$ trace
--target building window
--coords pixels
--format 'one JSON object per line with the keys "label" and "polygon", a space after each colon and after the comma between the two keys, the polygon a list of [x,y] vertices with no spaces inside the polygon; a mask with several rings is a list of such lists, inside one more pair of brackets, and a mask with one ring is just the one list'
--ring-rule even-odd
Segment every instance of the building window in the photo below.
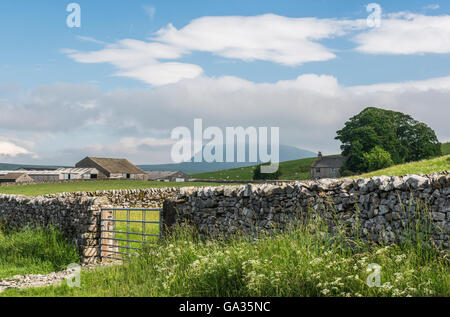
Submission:
{"label": "building window", "polygon": [[337,169],[335,168],[333,168],[332,171],[333,174],[336,174],[337,173]]}
{"label": "building window", "polygon": [[316,168],[316,173],[320,173],[320,168]]}

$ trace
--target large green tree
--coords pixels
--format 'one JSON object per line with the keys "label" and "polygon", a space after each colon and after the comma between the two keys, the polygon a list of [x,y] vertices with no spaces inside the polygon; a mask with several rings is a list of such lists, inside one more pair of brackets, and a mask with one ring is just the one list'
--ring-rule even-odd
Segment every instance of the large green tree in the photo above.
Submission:
{"label": "large green tree", "polygon": [[336,139],[342,142],[341,149],[343,155],[349,158],[344,167],[346,169],[356,172],[366,172],[368,168],[365,157],[376,147],[389,153],[393,163],[398,164],[406,162],[415,161],[441,155],[441,149],[440,144],[433,130],[425,124],[417,121],[407,114],[373,107],[368,107],[357,115],[351,118],[345,123],[345,127],[337,132]]}

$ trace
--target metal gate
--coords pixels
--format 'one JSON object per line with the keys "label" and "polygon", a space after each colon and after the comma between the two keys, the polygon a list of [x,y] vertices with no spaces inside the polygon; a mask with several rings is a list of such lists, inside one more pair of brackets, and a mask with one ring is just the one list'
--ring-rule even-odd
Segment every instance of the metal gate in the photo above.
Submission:
{"label": "metal gate", "polygon": [[152,239],[158,239],[161,234],[161,208],[107,208],[102,209],[100,223],[100,239],[99,237],[100,250],[99,254],[101,262],[106,259],[123,260],[130,256],[136,255],[137,251],[141,248],[143,244]]}

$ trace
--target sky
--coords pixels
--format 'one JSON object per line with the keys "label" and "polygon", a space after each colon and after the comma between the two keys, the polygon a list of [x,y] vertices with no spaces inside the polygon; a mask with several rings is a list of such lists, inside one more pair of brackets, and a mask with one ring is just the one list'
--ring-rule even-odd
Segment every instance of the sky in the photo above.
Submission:
{"label": "sky", "polygon": [[[441,142],[450,141],[450,3],[446,1],[376,1],[377,6],[367,6],[372,2],[356,0],[302,1],[227,0],[157,1],[79,0],[80,27],[69,27],[67,23],[69,0],[5,0],[0,3],[0,162],[39,164],[73,165],[87,155],[125,157],[137,164],[171,163],[171,131],[178,126],[193,129],[194,118],[202,118],[204,127],[280,127],[280,143],[327,154],[340,153],[339,142],[335,139],[336,133],[349,118],[369,106],[404,112],[432,127]],[[381,8],[380,19],[376,19],[376,8]]]}

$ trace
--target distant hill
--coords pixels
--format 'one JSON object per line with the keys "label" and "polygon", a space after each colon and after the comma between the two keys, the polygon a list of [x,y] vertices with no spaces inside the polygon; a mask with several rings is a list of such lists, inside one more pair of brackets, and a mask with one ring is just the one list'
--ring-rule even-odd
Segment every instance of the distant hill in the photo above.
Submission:
{"label": "distant hill", "polygon": [[16,170],[20,168],[54,168],[67,167],[65,166],[55,166],[37,165],[19,164],[0,163],[0,170]]}
{"label": "distant hill", "polygon": [[[313,163],[318,157],[312,157],[310,158],[303,158],[303,159],[281,162],[279,167],[282,174],[281,175],[280,179],[285,180],[303,180],[310,179],[310,168]],[[250,166],[232,169],[204,173],[194,174],[191,176],[194,178],[208,180],[251,180],[253,176],[253,170],[255,165]]]}
{"label": "distant hill", "polygon": [[[220,163],[215,162],[211,163],[201,162],[194,162],[191,158],[191,162],[186,162],[175,164],[146,165],[138,165],[138,167],[146,171],[153,170],[181,171],[188,174],[194,174],[224,170],[245,167],[255,165],[255,162],[233,163],[224,162]],[[317,154],[313,152],[286,145],[280,145],[280,162],[290,161],[301,158],[316,157]],[[248,147],[246,150],[246,156],[248,161]],[[235,151],[235,157],[236,155],[236,149]]]}

